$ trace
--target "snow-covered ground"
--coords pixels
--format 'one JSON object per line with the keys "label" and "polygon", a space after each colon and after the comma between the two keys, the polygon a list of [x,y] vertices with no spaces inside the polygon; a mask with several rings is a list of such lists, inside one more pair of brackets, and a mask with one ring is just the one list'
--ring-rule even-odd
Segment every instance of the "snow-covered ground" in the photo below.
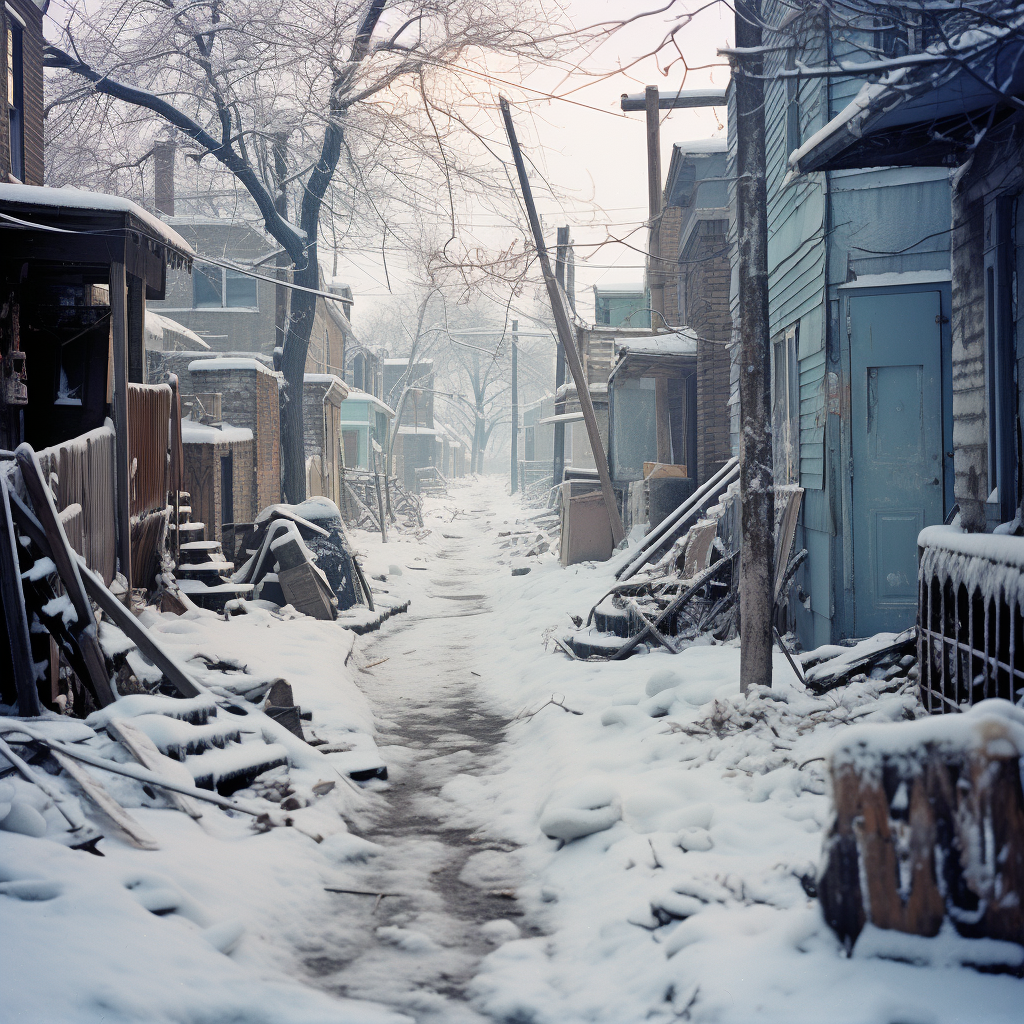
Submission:
{"label": "snow-covered ground", "polygon": [[[960,967],[966,942],[951,935],[920,941],[876,930],[864,933],[849,959],[824,923],[810,894],[829,808],[820,758],[850,721],[895,721],[918,713],[904,681],[859,683],[814,699],[778,656],[773,690],[740,695],[738,647],[713,645],[601,664],[571,661],[549,641],[607,591],[619,561],[561,569],[552,553],[529,559],[530,573],[514,577],[500,536],[523,512],[497,479],[483,479],[427,501],[425,537],[355,534],[366,571],[412,608],[356,642],[335,624],[281,619],[259,609],[228,622],[212,614],[150,618],[181,659],[201,653],[288,678],[318,737],[353,750],[329,755],[343,771],[382,756],[391,779],[359,790],[344,782],[295,813],[295,827],[255,834],[248,820],[212,809],[197,822],[96,771],[160,844],[159,851],[136,850],[107,828],[103,860],[49,842],[0,831],[0,1021],[335,1022],[496,1020],[513,1024],[630,1024],[642,1021],[828,1021],[870,1024],[1020,1021],[1024,981]],[[293,769],[295,787],[304,792],[316,781]]]}

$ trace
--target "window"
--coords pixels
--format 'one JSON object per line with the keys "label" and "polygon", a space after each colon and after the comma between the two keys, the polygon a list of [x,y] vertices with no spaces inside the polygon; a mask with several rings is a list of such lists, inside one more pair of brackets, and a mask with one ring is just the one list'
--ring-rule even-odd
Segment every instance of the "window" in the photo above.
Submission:
{"label": "window", "polygon": [[24,118],[23,114],[24,94],[22,45],[22,28],[8,16],[7,25],[7,99],[9,113],[10,171],[13,177],[23,181],[25,176],[24,163]]}
{"label": "window", "polygon": [[797,356],[798,325],[794,325],[776,338],[773,347],[773,382],[772,389],[774,457],[775,482],[779,484],[794,484],[799,482],[799,376]]}
{"label": "window", "polygon": [[257,279],[233,270],[196,264],[193,268],[193,308],[236,308],[257,309]]}

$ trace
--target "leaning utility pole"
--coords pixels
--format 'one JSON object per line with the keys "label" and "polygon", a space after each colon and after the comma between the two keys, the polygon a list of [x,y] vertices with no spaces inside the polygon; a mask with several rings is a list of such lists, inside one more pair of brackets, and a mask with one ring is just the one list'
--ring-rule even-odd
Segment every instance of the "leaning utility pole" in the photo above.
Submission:
{"label": "leaning utility pole", "polygon": [[501,96],[499,102],[515,163],[541,269],[551,304],[559,339],[565,352],[581,406],[599,478],[614,545],[618,546],[624,538],[624,531],[609,473],[603,440],[600,434],[586,376],[574,341],[565,303],[551,267],[523,158],[515,132],[507,99]]}
{"label": "leaning utility pole", "polygon": [[512,422],[511,451],[511,483],[510,488],[512,495],[518,491],[518,422],[519,416],[518,393],[518,373],[517,362],[518,320],[512,320],[511,352],[511,418]]}
{"label": "leaning utility pole", "polygon": [[[553,426],[553,485],[559,485],[562,481],[564,469],[565,437],[565,423],[557,420]],[[566,276],[567,258],[569,247],[569,226],[557,228],[556,267],[556,278],[560,286],[566,291],[567,297],[571,294],[568,289]],[[564,412],[564,399],[559,399],[558,392],[565,382],[565,356],[562,344],[558,340],[556,347],[555,405],[554,410],[556,415]]]}
{"label": "leaning utility pole", "polygon": [[774,493],[770,393],[770,362],[766,167],[761,4],[759,0],[735,0],[735,50],[730,56],[735,92],[737,164],[737,209],[739,328],[740,478],[742,539],[739,582],[742,692],[755,685],[772,686],[772,622],[774,607]]}

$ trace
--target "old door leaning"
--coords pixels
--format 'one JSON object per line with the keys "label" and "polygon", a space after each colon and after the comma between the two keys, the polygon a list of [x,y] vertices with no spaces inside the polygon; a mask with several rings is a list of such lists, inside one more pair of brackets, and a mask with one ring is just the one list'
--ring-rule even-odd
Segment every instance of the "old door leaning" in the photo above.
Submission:
{"label": "old door leaning", "polygon": [[850,314],[853,561],[856,635],[867,636],[882,631],[899,631],[914,623],[916,612],[917,586],[917,536],[922,527],[943,521],[943,384],[941,338],[941,292],[937,291],[849,297]]}

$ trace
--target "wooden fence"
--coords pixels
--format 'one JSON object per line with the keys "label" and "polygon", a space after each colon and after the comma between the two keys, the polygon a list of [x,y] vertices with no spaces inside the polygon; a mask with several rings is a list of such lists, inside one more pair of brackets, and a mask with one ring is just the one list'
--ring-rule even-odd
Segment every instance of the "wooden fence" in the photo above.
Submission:
{"label": "wooden fence", "polygon": [[133,517],[166,508],[169,488],[169,468],[168,453],[172,390],[168,384],[152,385],[128,384],[129,464],[129,515]]}
{"label": "wooden fence", "polygon": [[75,521],[69,530],[69,539],[93,570],[101,574],[107,586],[113,579],[116,567],[115,510],[115,433],[109,424],[37,453],[44,476],[53,489],[56,508],[62,512],[77,504],[81,507],[80,515],[72,517]]}

